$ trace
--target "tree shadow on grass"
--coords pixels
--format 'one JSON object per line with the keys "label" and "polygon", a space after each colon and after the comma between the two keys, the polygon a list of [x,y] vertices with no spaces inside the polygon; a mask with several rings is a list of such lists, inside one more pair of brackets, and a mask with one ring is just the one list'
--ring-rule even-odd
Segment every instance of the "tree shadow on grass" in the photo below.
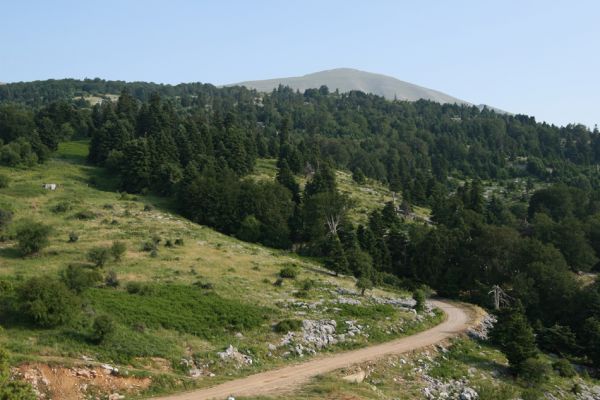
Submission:
{"label": "tree shadow on grass", "polygon": [[17,248],[13,247],[8,247],[0,249],[0,257],[3,258],[17,259],[22,258],[22,256],[20,252]]}

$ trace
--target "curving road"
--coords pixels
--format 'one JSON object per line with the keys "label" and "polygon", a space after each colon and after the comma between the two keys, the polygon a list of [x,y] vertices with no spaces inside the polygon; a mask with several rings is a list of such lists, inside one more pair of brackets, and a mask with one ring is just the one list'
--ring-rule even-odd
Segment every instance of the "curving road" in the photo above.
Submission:
{"label": "curving road", "polygon": [[155,400],[196,400],[225,399],[229,396],[254,396],[271,394],[297,388],[314,376],[359,363],[376,360],[389,355],[403,353],[435,344],[448,338],[464,332],[471,324],[472,320],[467,309],[457,304],[437,300],[430,303],[446,312],[447,317],[445,321],[430,329],[410,336],[384,343],[360,349],[313,359],[306,362],[256,374],[220,384],[216,386],[184,393],[157,398]]}

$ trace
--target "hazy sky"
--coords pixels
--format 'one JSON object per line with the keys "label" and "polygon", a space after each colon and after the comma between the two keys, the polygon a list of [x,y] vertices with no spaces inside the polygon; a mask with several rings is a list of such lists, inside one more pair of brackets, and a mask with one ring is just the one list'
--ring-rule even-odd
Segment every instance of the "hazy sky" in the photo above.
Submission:
{"label": "hazy sky", "polygon": [[390,75],[402,80],[439,90],[474,103],[485,103],[516,113],[526,113],[557,124],[580,122],[590,126],[600,122],[600,1],[375,1],[313,1],[126,1],[3,1],[0,10],[0,81],[8,82],[67,77],[154,81],[168,83],[197,81],[221,84],[249,80],[301,75],[325,69],[349,67]]}

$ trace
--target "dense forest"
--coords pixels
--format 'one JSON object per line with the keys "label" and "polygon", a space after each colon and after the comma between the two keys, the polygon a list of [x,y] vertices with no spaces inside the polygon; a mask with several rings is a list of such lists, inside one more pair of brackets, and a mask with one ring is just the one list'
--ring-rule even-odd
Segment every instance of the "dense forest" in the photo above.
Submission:
{"label": "dense forest", "polygon": [[[580,125],[553,126],[523,115],[498,114],[487,109],[421,101],[416,102],[388,101],[378,96],[355,92],[340,94],[323,87],[299,93],[283,87],[265,95],[241,87],[223,88],[200,84],[162,85],[86,80],[68,80],[0,85],[0,164],[25,167],[45,160],[61,141],[74,137],[90,139],[89,162],[107,168],[120,178],[120,190],[131,193],[150,192],[173,198],[183,216],[244,240],[322,258],[334,273],[351,274],[379,284],[414,288],[425,283],[442,295],[493,307],[489,293],[496,285],[506,293],[507,304],[499,315],[509,328],[496,334],[498,343],[536,333],[534,346],[556,353],[578,357],[600,367],[600,283],[582,284],[578,275],[595,269],[600,256],[600,133]],[[335,169],[350,170],[357,182],[375,178],[402,195],[399,204],[391,202],[371,213],[367,224],[354,226],[347,217],[353,203],[337,189]],[[278,173],[274,182],[259,182],[247,177],[258,158],[277,158]],[[407,218],[416,204],[433,210],[429,223],[413,223]],[[90,93],[121,93],[117,101],[90,105],[84,98]],[[511,360],[517,372],[530,354],[526,351]],[[503,191],[487,191],[492,183],[505,186]],[[306,176],[307,184],[302,189],[297,177]]]}

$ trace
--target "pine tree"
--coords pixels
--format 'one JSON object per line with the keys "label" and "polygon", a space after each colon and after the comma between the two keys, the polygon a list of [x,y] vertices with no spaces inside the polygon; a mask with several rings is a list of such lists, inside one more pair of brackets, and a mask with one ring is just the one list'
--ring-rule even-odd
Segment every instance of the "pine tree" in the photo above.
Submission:
{"label": "pine tree", "polygon": [[293,199],[295,203],[300,203],[300,188],[286,160],[284,158],[279,164],[280,166],[277,173],[276,177],[276,181],[280,184],[285,187],[292,192]]}
{"label": "pine tree", "polygon": [[327,267],[333,271],[334,271],[336,276],[340,274],[345,274],[349,273],[349,266],[347,258],[342,245],[338,237],[335,236],[330,239],[330,247],[328,260],[326,262]]}
{"label": "pine tree", "polygon": [[491,333],[491,338],[501,349],[505,354],[513,371],[518,374],[523,364],[527,359],[535,357],[537,353],[534,334],[533,330],[524,314],[523,308],[520,304],[514,307],[503,309],[499,311],[497,316],[498,320]]}

